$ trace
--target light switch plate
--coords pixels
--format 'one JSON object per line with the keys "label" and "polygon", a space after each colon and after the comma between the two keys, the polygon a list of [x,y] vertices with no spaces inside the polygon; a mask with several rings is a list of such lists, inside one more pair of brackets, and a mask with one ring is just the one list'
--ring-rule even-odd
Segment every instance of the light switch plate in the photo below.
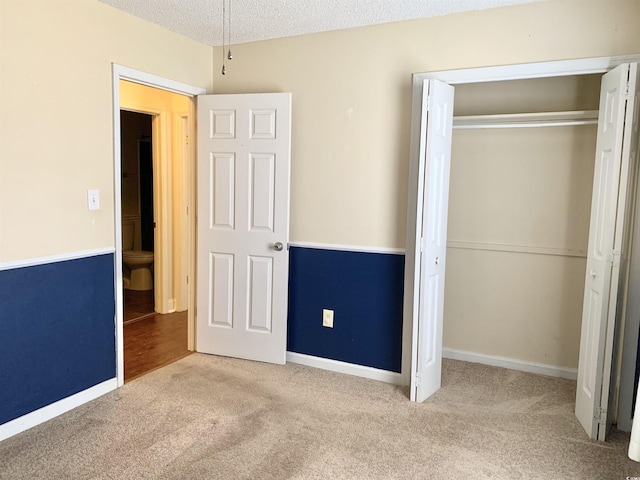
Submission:
{"label": "light switch plate", "polygon": [[323,319],[322,324],[324,327],[333,328],[334,315],[334,311],[332,310],[327,309],[323,309]]}
{"label": "light switch plate", "polygon": [[100,199],[99,190],[95,189],[91,189],[89,190],[88,191],[88,209],[91,210],[99,210],[100,208]]}

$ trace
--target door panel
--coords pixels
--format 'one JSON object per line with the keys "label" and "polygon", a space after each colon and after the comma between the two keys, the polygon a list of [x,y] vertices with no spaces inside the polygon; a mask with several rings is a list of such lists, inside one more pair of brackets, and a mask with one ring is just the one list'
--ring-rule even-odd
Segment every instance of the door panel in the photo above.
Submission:
{"label": "door panel", "polygon": [[251,198],[250,203],[250,231],[261,231],[273,232],[274,208],[275,178],[275,156],[272,154],[251,154],[251,189],[250,194]]}
{"label": "door panel", "polygon": [[446,256],[448,203],[454,87],[435,80],[426,80],[423,87],[423,105],[427,105],[423,117],[423,133],[421,151],[425,152],[420,171],[424,172],[424,201],[418,208],[418,225],[421,225],[421,234],[418,320],[414,326],[414,338],[418,341],[413,350],[414,356],[412,363],[413,368],[411,395],[412,400],[421,402],[440,388],[441,380],[441,364],[444,299],[444,283]]}
{"label": "door panel", "polygon": [[274,250],[276,243],[287,244],[289,229],[289,195],[291,94],[256,94],[252,95],[215,95],[198,97],[198,217],[198,270],[196,351],[276,363],[285,363],[288,272],[288,249]]}
{"label": "door panel", "polygon": [[233,274],[234,268],[233,255],[209,253],[209,276],[208,278],[210,286],[208,312],[208,324],[226,327],[233,327]]}
{"label": "door panel", "polygon": [[235,207],[235,158],[233,154],[229,153],[211,153],[211,159],[212,165],[208,168],[211,175],[209,185],[211,198],[209,200],[213,208],[209,209],[211,213],[209,221],[211,229],[234,229]]}
{"label": "door panel", "polygon": [[603,76],[602,80],[594,178],[586,275],[575,412],[578,419],[590,437],[603,439],[606,431],[606,416],[611,368],[613,337],[618,289],[619,255],[622,242],[625,211],[625,200],[627,189],[627,178],[621,178],[621,173],[628,172],[628,158],[623,161],[622,150],[625,125],[626,89],[630,64],[623,64]]}

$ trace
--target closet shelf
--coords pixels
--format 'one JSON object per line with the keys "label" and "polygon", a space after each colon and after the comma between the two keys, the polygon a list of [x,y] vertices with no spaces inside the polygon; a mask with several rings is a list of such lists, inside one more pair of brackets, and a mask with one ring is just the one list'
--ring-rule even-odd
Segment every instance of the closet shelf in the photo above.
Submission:
{"label": "closet shelf", "polygon": [[598,118],[598,110],[582,111],[545,112],[537,113],[508,114],[488,115],[458,116],[453,116],[453,129],[514,128],[548,127],[597,124]]}

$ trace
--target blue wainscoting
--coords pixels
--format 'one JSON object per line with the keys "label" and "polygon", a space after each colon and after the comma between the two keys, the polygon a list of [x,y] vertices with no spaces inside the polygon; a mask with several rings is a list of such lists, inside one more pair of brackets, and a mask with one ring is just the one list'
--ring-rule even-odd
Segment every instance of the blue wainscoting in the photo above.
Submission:
{"label": "blue wainscoting", "polygon": [[[354,252],[297,247],[290,247],[290,256],[288,339],[288,351],[396,372],[401,372],[404,263],[404,255],[398,254]],[[322,308],[334,310],[334,328],[322,327]]]}
{"label": "blue wainscoting", "polygon": [[90,257],[0,271],[0,425],[112,378],[116,376],[114,269],[114,254],[105,254]]}

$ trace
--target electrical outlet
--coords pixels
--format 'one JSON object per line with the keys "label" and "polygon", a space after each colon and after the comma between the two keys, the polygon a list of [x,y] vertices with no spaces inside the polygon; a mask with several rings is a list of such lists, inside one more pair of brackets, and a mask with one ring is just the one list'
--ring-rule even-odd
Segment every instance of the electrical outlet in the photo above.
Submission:
{"label": "electrical outlet", "polygon": [[327,309],[323,309],[323,316],[322,323],[323,327],[333,328],[334,316],[334,311],[332,310]]}

